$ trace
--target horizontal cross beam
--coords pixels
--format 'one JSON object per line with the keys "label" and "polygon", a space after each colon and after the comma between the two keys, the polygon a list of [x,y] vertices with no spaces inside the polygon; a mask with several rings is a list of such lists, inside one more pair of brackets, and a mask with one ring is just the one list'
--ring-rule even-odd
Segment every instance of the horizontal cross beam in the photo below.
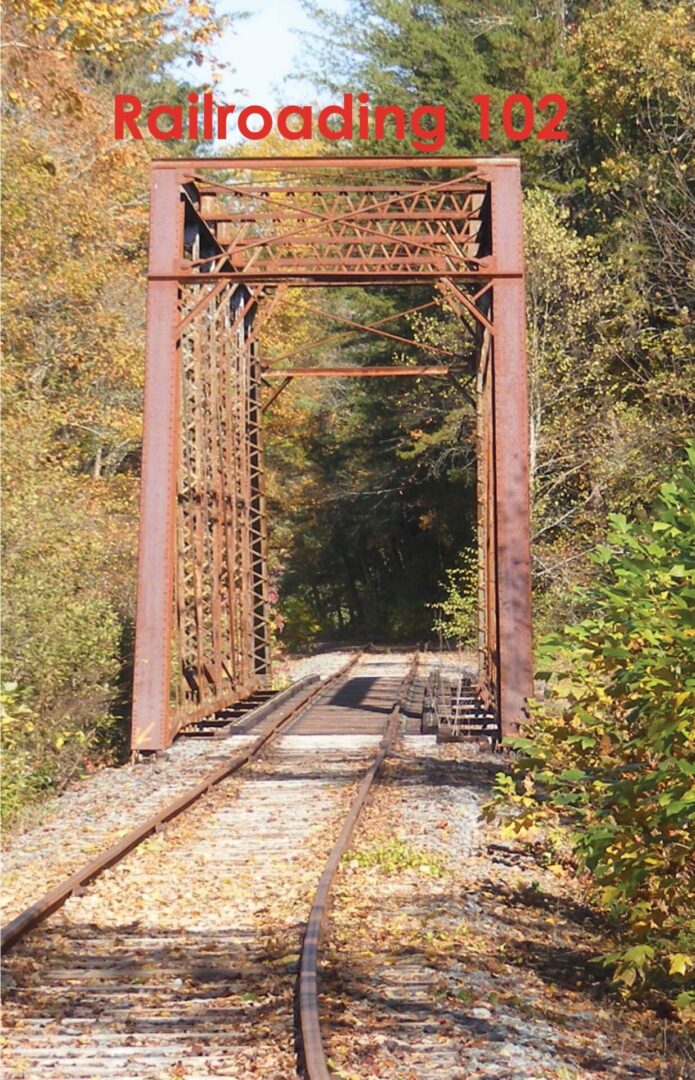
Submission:
{"label": "horizontal cross beam", "polygon": [[455,270],[448,268],[425,270],[419,268],[396,268],[388,259],[380,266],[364,268],[365,262],[372,264],[373,260],[356,260],[354,268],[344,262],[333,270],[312,270],[310,266],[300,265],[257,269],[253,266],[234,272],[221,272],[217,271],[192,273],[184,269],[174,273],[153,273],[148,275],[149,281],[175,281],[185,285],[199,286],[205,283],[223,280],[247,284],[252,283],[274,284],[286,281],[293,286],[318,285],[326,287],[331,285],[368,284],[383,285],[393,283],[407,284],[426,283],[435,283],[445,277],[449,280],[464,281],[489,281],[492,276],[498,279],[513,276],[486,266],[476,270],[467,269]]}
{"label": "horizontal cross beam", "polygon": [[190,169],[198,171],[207,169],[222,170],[230,169],[243,170],[265,170],[275,172],[281,175],[299,173],[306,171],[339,171],[343,173],[350,168],[359,171],[372,170],[383,171],[392,168],[419,170],[435,168],[469,168],[475,171],[483,171],[488,167],[508,166],[518,168],[519,158],[515,157],[465,158],[467,157],[410,154],[398,156],[377,156],[353,157],[336,155],[331,157],[326,156],[275,158],[259,157],[237,158],[197,158],[179,159],[171,158],[155,159],[152,164],[161,169],[186,170]]}
{"label": "horizontal cross beam", "polygon": [[465,369],[441,365],[430,365],[426,366],[386,366],[328,367],[282,368],[266,369],[263,373],[264,378],[271,376],[280,376],[285,379],[299,377],[371,377],[406,376],[410,377],[433,376],[447,376],[451,374],[465,374]]}

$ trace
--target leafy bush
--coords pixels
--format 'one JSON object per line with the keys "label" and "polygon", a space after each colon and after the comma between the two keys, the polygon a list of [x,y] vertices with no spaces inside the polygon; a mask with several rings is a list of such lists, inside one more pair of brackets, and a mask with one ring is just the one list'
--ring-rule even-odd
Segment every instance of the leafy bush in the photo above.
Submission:
{"label": "leafy bush", "polygon": [[5,596],[3,607],[2,786],[2,822],[11,823],[27,804],[43,794],[64,785],[77,770],[109,755],[119,734],[120,721],[115,714],[123,668],[124,637],[132,603],[131,541],[123,526],[130,516],[112,499],[101,508],[95,506],[87,481],[75,480],[46,467],[41,490],[35,490],[31,478],[7,496],[3,523]]}
{"label": "leafy bush", "polygon": [[599,902],[619,920],[625,931],[623,947],[603,960],[614,969],[614,981],[627,989],[662,978],[681,991],[676,1004],[686,1007],[693,998],[684,989],[684,980],[695,965],[693,911],[693,822],[695,814],[695,762],[693,758],[695,692],[695,442],[689,446],[688,459],[669,483],[664,484],[651,521],[629,523],[623,515],[612,515],[607,543],[594,553],[599,582],[576,595],[589,614],[558,637],[545,639],[541,652],[551,666],[548,704],[534,704],[527,737],[513,741],[521,755],[511,776],[500,776],[492,813],[505,806],[512,808],[511,830],[521,831],[537,824],[571,823],[575,854],[596,882]]}
{"label": "leafy bush", "polygon": [[36,717],[24,700],[16,682],[0,683],[0,731],[2,738],[3,767],[1,777],[2,807],[3,819],[11,818],[20,806],[33,800],[44,786],[36,769],[32,768],[31,757],[26,745],[36,730]]}
{"label": "leafy bush", "polygon": [[440,585],[445,591],[445,598],[432,606],[436,614],[432,629],[446,638],[455,639],[459,645],[468,645],[474,641],[476,631],[478,574],[477,554],[474,548],[466,548],[460,554],[459,565],[446,571],[446,580]]}

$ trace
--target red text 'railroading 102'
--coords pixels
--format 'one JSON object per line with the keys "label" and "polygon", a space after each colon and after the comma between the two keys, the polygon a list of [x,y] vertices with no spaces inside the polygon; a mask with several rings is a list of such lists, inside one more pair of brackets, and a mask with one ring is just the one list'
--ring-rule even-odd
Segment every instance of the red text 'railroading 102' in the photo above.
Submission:
{"label": "red text 'railroading 102'", "polygon": [[[382,140],[389,136],[401,141],[408,139],[413,150],[432,153],[440,150],[446,141],[446,105],[418,105],[408,114],[402,107],[394,105],[371,105],[368,93],[344,94],[342,104],[333,104],[320,108],[309,105],[288,105],[279,109],[275,116],[265,106],[249,105],[241,107],[216,103],[210,91],[201,96],[193,92],[188,95],[188,106],[160,104],[146,111],[137,95],[119,94],[114,97],[114,134],[117,141],[128,138],[141,139],[148,135],[158,140],[221,141],[227,139],[230,122],[243,139],[257,141],[265,139],[275,129],[282,138],[292,141],[312,139],[320,135],[331,141]],[[512,141],[521,141],[535,134],[536,114],[551,110],[535,137],[541,140],[566,139],[568,132],[559,128],[567,113],[567,103],[560,94],[546,94],[535,104],[526,94],[512,94],[503,102],[499,117],[502,132]],[[479,110],[479,135],[482,140],[490,139],[493,122],[488,95],[477,95],[471,105]]]}

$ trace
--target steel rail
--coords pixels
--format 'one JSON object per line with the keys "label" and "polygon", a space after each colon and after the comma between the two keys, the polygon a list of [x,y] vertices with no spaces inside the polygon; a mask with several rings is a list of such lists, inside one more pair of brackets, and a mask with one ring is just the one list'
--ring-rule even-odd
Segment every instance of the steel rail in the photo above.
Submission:
{"label": "steel rail", "polygon": [[416,673],[419,656],[416,652],[389,716],[386,729],[373,762],[363,777],[338,837],[326,863],[315,894],[301,947],[299,981],[299,1015],[302,1064],[307,1080],[330,1080],[331,1074],[328,1068],[320,1026],[319,995],[319,949],[325,925],[328,900],[339,863],[348,846],[373,784],[381,769],[386,756],[392,748],[397,736],[401,712]]}
{"label": "steel rail", "polygon": [[347,674],[360,660],[369,646],[359,651],[333,675],[324,680],[313,675],[301,680],[245,717],[246,722],[252,717],[256,720],[264,720],[280,706],[287,706],[251,744],[209,773],[197,784],[182,793],[60,883],[2,927],[0,934],[0,944],[6,952],[29,932],[62,906],[72,895],[76,895],[104,871],[118,862],[133,849],[196,802],[214,787],[255,758],[266,745],[332,684]]}

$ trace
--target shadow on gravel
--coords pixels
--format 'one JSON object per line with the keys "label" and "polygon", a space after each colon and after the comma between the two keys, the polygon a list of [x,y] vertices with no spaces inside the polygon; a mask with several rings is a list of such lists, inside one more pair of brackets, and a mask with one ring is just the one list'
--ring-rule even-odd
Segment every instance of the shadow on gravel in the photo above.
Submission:
{"label": "shadow on gravel", "polygon": [[[419,757],[415,763],[412,758],[395,751],[389,756],[382,778],[382,783],[394,787],[420,785],[424,788],[451,787],[468,787],[481,794],[490,795],[495,777],[502,768],[494,763],[482,760],[444,761],[429,757]],[[394,775],[394,768],[398,770],[398,775]]]}
{"label": "shadow on gravel", "polygon": [[[514,887],[489,880],[484,882],[484,888],[499,898],[511,908],[525,908],[555,914],[581,927],[588,927],[597,931],[605,928],[605,924],[596,912],[587,905],[576,902],[567,897],[556,896],[529,885]],[[533,859],[533,854],[528,852],[527,859]],[[492,849],[497,845],[489,845]]]}
{"label": "shadow on gravel", "polygon": [[[352,963],[349,976],[327,969],[321,982],[323,999],[331,1002],[329,1028],[336,1042],[350,1043],[354,1036],[355,1024],[351,1009],[368,1006],[371,1028],[381,1050],[397,1054],[401,1049],[408,1053],[412,1039],[433,1038],[433,1051],[442,1039],[458,1047],[464,1065],[469,1049],[474,1076],[490,1075],[499,1079],[520,1075],[542,1076],[543,1064],[566,1068],[571,1076],[598,1073],[603,1080],[668,1077],[668,1072],[656,1074],[648,1067],[622,1059],[618,1042],[606,1053],[586,1042],[586,1011],[573,1029],[571,1014],[560,1009],[538,1008],[525,999],[517,977],[514,984],[519,996],[509,992],[499,978],[485,984],[486,974],[476,980],[476,993],[462,1003],[456,1001],[457,991],[444,985],[443,971],[432,987],[430,1000],[413,1000],[406,990],[399,994],[384,994],[369,981],[374,976],[368,969]],[[412,949],[390,953],[387,962],[391,969],[408,956],[415,964],[421,958]],[[513,1069],[512,1059],[518,1061],[518,1071],[498,1072],[504,1061]],[[359,1065],[359,1057],[352,1056],[352,1066]],[[362,1052],[369,1056],[370,1049],[367,1043]],[[499,1054],[504,1045],[506,1057],[500,1059]],[[336,1000],[344,1003],[338,1011],[335,1006]]]}
{"label": "shadow on gravel", "polygon": [[[292,991],[298,965],[297,959],[301,926],[296,924],[275,933],[269,924],[267,936],[259,941],[258,933],[228,926],[214,931],[190,931],[185,927],[158,931],[140,922],[105,928],[89,923],[42,931],[42,942],[36,938],[7,957],[16,985],[6,1003],[5,1028],[23,1024],[27,1015],[40,1023],[59,1024],[62,1044],[74,1042],[74,1052],[80,1054],[83,1034],[112,1034],[115,1046],[131,1046],[137,1054],[143,1035],[160,1039],[170,1034],[202,1041],[205,1053],[256,1045],[259,1040],[259,1025],[271,1025],[291,1035]],[[185,1061],[187,1046],[180,1047]]]}
{"label": "shadow on gravel", "polygon": [[[259,769],[252,775],[248,773],[245,777],[245,783],[269,782],[273,784],[287,782],[310,781],[324,781],[339,785],[353,784],[361,778],[367,767],[369,761],[362,756],[357,758],[357,764],[353,763],[351,770],[343,759],[341,770],[326,772],[325,761],[317,763],[316,769],[307,766],[305,762],[301,763],[302,767],[295,769],[283,769],[281,773],[277,768]],[[288,804],[288,813],[290,808]]]}
{"label": "shadow on gravel", "polygon": [[[598,1074],[602,1080],[626,1080],[633,1077],[665,1080],[676,1076],[667,1060],[655,1073],[649,1049],[622,1042],[626,1034],[619,1012],[608,1021],[604,1012],[605,984],[589,985],[591,952],[574,943],[540,940],[541,926],[524,939],[519,933],[505,934],[506,921],[495,910],[484,913],[499,924],[499,936],[491,932],[487,947],[473,916],[471,937],[442,948],[426,937],[418,944],[387,942],[376,955],[363,959],[353,951],[349,966],[327,968],[320,984],[335,1041],[351,1042],[363,1009],[368,1008],[369,1029],[379,1041],[378,1053],[406,1051],[404,1069],[407,1064],[408,1041],[430,1036],[458,1047],[462,1068],[471,1067],[470,1076],[513,1077],[546,1075],[545,1068],[564,1068],[571,1077]],[[416,906],[408,910],[416,918],[432,914],[431,933],[437,936],[438,916],[466,918],[460,899],[418,892]],[[367,1064],[374,1049],[366,1039],[350,1065],[359,1073],[361,1052]],[[490,902],[476,887],[471,892],[481,906]],[[384,981],[391,982],[390,992],[384,992]],[[397,987],[400,970],[405,985]],[[506,1064],[511,1071],[497,1071]]]}
{"label": "shadow on gravel", "polygon": [[[601,943],[593,936],[603,929],[600,918],[591,909],[568,898],[553,896],[527,886],[517,888],[484,879],[471,884],[463,895],[417,894],[418,910],[455,920],[469,920],[478,934],[481,930],[489,936],[491,957],[497,950],[497,944],[504,943],[500,955],[507,970],[503,975],[512,985],[518,981],[517,968],[534,972],[552,991],[573,989],[594,1000],[604,999],[608,993],[609,974],[600,964],[592,962],[606,942]],[[589,942],[578,941],[579,935],[591,934]],[[443,971],[450,961],[445,957]],[[549,915],[557,921],[549,924]]]}

